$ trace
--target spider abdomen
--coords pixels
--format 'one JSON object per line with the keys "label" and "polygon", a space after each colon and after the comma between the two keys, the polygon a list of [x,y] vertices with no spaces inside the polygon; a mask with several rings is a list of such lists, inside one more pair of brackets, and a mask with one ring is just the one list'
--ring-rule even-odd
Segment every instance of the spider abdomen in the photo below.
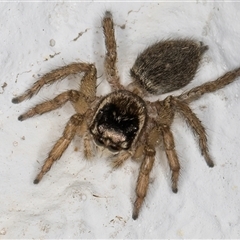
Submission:
{"label": "spider abdomen", "polygon": [[181,88],[185,86],[193,79],[196,72],[203,53],[209,48],[200,42],[199,42],[193,40],[185,39],[182,40],[169,40],[157,42],[146,49],[138,56],[130,72],[131,75],[136,82],[145,90],[149,93],[154,94],[161,94],[173,91]]}

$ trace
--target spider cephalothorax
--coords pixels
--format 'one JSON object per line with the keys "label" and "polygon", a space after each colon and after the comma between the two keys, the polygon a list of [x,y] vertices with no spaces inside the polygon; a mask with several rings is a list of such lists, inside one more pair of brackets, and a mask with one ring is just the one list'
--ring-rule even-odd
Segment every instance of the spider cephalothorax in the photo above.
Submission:
{"label": "spider cephalothorax", "polygon": [[28,90],[23,94],[13,99],[12,103],[19,103],[35,94],[46,84],[51,84],[72,74],[84,73],[79,90],[69,90],[60,94],[51,100],[38,104],[17,118],[22,121],[35,115],[51,111],[60,107],[68,101],[71,102],[76,112],[67,123],[61,138],[56,142],[45,161],[41,170],[34,181],[36,185],[50,169],[53,163],[60,158],[76,134],[83,138],[84,154],[86,158],[92,157],[96,145],[104,147],[113,152],[113,165],[117,167],[129,158],[140,159],[141,163],[136,189],[136,198],[132,215],[133,219],[137,218],[148,189],[150,173],[154,165],[156,149],[162,141],[172,174],[172,191],[176,193],[180,167],[171,129],[171,125],[174,119],[175,112],[179,112],[186,120],[199,139],[199,147],[209,167],[214,165],[208,151],[206,134],[201,122],[188,105],[189,103],[207,93],[213,92],[224,87],[235,80],[240,74],[240,68],[228,72],[214,81],[205,83],[178,96],[169,96],[161,101],[150,102],[144,98],[149,94],[156,94],[169,92],[181,88],[189,83],[194,77],[203,54],[208,49],[202,43],[191,39],[183,39],[159,41],[147,48],[139,55],[129,73],[134,81],[125,87],[121,84],[116,66],[117,54],[113,20],[110,12],[106,12],[103,21],[103,29],[105,37],[106,52],[105,63],[105,72],[106,80],[110,84],[112,92],[105,96],[96,96],[97,82],[97,71],[94,64],[82,63],[72,63],[68,65],[54,70],[44,75]]}
{"label": "spider cephalothorax", "polygon": [[97,145],[105,146],[112,151],[116,151],[127,150],[137,141],[139,136],[146,121],[147,113],[145,103],[140,97],[128,91],[124,90],[120,90],[109,94],[100,102],[96,112],[94,118],[93,122],[90,127],[90,131]]}

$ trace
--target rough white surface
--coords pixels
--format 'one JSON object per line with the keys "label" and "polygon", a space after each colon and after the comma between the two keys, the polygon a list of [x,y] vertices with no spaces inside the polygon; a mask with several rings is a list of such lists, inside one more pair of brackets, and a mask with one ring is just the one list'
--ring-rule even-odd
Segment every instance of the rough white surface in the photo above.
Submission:
{"label": "rough white surface", "polygon": [[96,3],[92,2],[84,3],[65,2],[53,3],[0,3],[1,16],[0,29],[1,34],[0,55],[1,70],[0,75],[0,131],[1,147],[0,170],[0,238],[27,238],[31,239],[56,238],[240,238],[240,232],[240,137],[240,98],[240,79],[222,90],[206,95],[190,105],[206,127],[210,151],[215,163],[215,168],[209,169],[199,151],[197,142],[191,131],[182,119],[177,117],[172,127],[181,165],[181,175],[179,183],[179,192],[175,194],[171,192],[170,172],[162,147],[158,153],[154,168],[151,174],[151,184],[138,220],[132,220],[132,207],[135,197],[134,191],[140,163],[129,160],[120,168],[116,170],[111,169],[109,160],[99,156],[89,162],[84,159],[81,150],[81,140],[76,138],[61,158],[44,177],[40,184],[36,185],[32,183],[53,143],[60,137],[66,122],[74,112],[70,104],[50,113],[20,122],[16,120],[19,115],[35,104],[50,98],[67,89],[77,88],[79,81],[79,75],[44,89],[35,97],[18,105],[11,104],[11,99],[26,90],[42,74],[57,67],[76,61],[95,62],[98,69],[99,82],[98,93],[103,94],[109,91],[103,73],[104,41],[101,26],[101,18],[106,10],[112,10],[115,23],[119,57],[118,65],[123,84],[129,82],[129,71],[138,53],[150,44],[160,39],[172,37],[192,37],[202,41],[209,46],[209,50],[205,55],[197,76],[188,86],[176,93],[215,79],[227,71],[240,66],[240,3],[211,3],[197,1],[189,3]]}

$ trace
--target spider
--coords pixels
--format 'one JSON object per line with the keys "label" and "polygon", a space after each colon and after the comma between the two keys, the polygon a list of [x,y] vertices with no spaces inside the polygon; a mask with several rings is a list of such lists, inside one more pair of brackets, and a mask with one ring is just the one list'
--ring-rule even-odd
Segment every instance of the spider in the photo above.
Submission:
{"label": "spider", "polygon": [[201,152],[205,159],[208,166],[213,168],[214,164],[208,150],[206,132],[201,122],[188,105],[194,100],[200,98],[203,94],[213,92],[224,87],[235,80],[240,74],[240,68],[228,72],[214,81],[205,83],[177,96],[168,95],[163,101],[158,100],[153,102],[147,100],[146,96],[167,93],[179,89],[188,84],[194,77],[203,54],[209,48],[202,43],[191,39],[170,39],[157,42],[145,49],[137,58],[129,73],[134,81],[125,87],[121,84],[116,65],[117,59],[117,49],[113,19],[111,13],[107,11],[104,16],[102,21],[106,50],[105,63],[104,67],[106,80],[111,85],[111,93],[104,96],[97,96],[97,71],[94,64],[75,62],[47,73],[34,83],[31,88],[21,95],[12,99],[12,103],[19,103],[31,97],[39,91],[44,85],[48,85],[65,78],[71,74],[84,73],[79,90],[69,90],[62,93],[50,100],[38,104],[17,118],[21,121],[48,112],[61,107],[67,102],[71,102],[76,112],[67,123],[62,135],[53,146],[40,171],[34,180],[34,184],[39,183],[43,177],[50,169],[54,162],[60,158],[73,139],[76,134],[83,138],[83,151],[86,159],[91,158],[99,148],[108,149],[112,154],[113,167],[119,167],[129,158],[142,160],[136,186],[136,198],[133,208],[132,219],[137,219],[149,185],[149,176],[155,161],[156,149],[162,141],[171,170],[172,192],[177,193],[180,168],[178,157],[175,148],[174,139],[171,128],[175,113],[179,112],[186,120],[191,128],[197,135]]}

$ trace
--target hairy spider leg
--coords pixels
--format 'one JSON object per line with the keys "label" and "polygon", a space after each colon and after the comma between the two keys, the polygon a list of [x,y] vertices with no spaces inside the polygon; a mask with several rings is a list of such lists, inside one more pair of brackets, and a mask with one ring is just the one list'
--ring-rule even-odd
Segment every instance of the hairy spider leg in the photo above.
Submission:
{"label": "hairy spider leg", "polygon": [[153,164],[155,159],[155,155],[156,153],[154,147],[146,146],[145,149],[145,156],[143,161],[141,165],[138,177],[136,189],[136,193],[137,197],[135,201],[133,211],[132,217],[135,221],[138,217],[140,208],[141,208],[142,204],[147,193],[147,191],[149,184],[149,175],[153,167]]}
{"label": "hairy spider leg", "polygon": [[18,118],[18,120],[22,121],[32,117],[36,115],[40,115],[47,112],[54,110],[61,107],[62,106],[68,101],[75,102],[79,99],[80,95],[78,91],[74,90],[70,90],[60,94],[54,98],[45,102],[38,104],[23,114],[21,114]]}
{"label": "hairy spider leg", "polygon": [[92,65],[93,67],[89,70],[91,71],[86,72],[83,77],[80,86],[80,92],[75,90],[70,90],[62,93],[52,99],[36,105],[25,113],[19,116],[18,119],[21,121],[26,120],[26,119],[38,114],[40,115],[47,112],[54,110],[60,107],[68,101],[70,100],[72,102],[75,109],[78,113],[84,114],[87,110],[89,107],[89,101],[93,101],[95,97],[96,93],[96,70],[94,66]]}
{"label": "hairy spider leg", "polygon": [[184,101],[185,103],[189,103],[201,97],[203,94],[208,93],[214,92],[222,88],[235,81],[238,76],[239,78],[240,74],[240,68],[237,68],[233,70],[226,73],[222,76],[213,81],[209,82],[207,82],[190,90],[185,93],[182,94],[177,97],[178,99]]}
{"label": "hairy spider leg", "polygon": [[71,63],[71,64],[61,67],[43,75],[39,80],[35,82],[31,88],[21,95],[12,99],[13,104],[14,103],[19,103],[25,100],[30,98],[34,95],[38,93],[41,88],[45,85],[49,85],[59,80],[61,80],[65,78],[69,75],[71,74],[75,74],[83,72],[89,72],[96,67],[92,64],[82,63]]}
{"label": "hairy spider leg", "polygon": [[207,142],[207,138],[205,129],[198,118],[186,103],[182,102],[175,98],[173,101],[177,109],[186,119],[189,124],[199,137],[199,146],[201,150],[202,155],[203,155],[209,167],[213,167],[215,165],[214,164],[209,154]]}
{"label": "hairy spider leg", "polygon": [[113,159],[112,164],[111,164],[113,168],[117,168],[121,166],[122,166],[122,165],[125,161],[131,157],[131,153],[128,151],[124,151],[120,152],[116,157],[113,157]]}
{"label": "hairy spider leg", "polygon": [[66,126],[63,133],[61,138],[56,142],[45,161],[43,166],[41,170],[37,176],[34,181],[34,184],[38,184],[44,175],[48,172],[55,161],[59,159],[67,148],[74,137],[78,129],[81,125],[83,121],[83,116],[80,114],[76,114],[71,117]]}
{"label": "hairy spider leg", "polygon": [[180,166],[179,162],[175,148],[174,138],[169,126],[165,125],[166,126],[161,126],[161,129],[163,137],[163,141],[170,169],[172,173],[172,191],[175,193],[177,193],[178,189],[177,185],[179,176]]}
{"label": "hairy spider leg", "polygon": [[104,35],[105,37],[106,54],[105,59],[105,69],[107,81],[108,81],[113,91],[121,89],[124,89],[123,85],[121,85],[116,65],[117,57],[117,49],[115,37],[114,26],[112,15],[109,11],[106,11],[105,15],[102,22]]}
{"label": "hairy spider leg", "polygon": [[[137,196],[134,205],[132,217],[135,221],[138,218],[139,212],[145,197],[147,193],[147,191],[149,184],[149,176],[154,164],[156,151],[155,152],[155,147],[157,146],[162,135],[161,129],[157,126],[155,126],[147,133],[145,134],[148,136],[144,136],[147,140],[146,144],[142,145],[141,146],[140,144],[138,149],[141,153],[143,149],[144,158],[140,167],[140,169],[138,177],[136,189],[135,191]],[[145,147],[141,150],[139,150],[143,147]]]}
{"label": "hairy spider leg", "polygon": [[34,181],[35,184],[39,182],[42,178],[45,173],[49,171],[53,163],[60,158],[76,134],[84,137],[84,153],[87,158],[91,155],[89,154],[91,146],[89,136],[83,134],[86,132],[87,126],[86,117],[88,116],[87,112],[90,107],[91,103],[95,100],[96,94],[96,69],[94,65],[90,64],[74,64],[69,65],[72,67],[63,67],[55,70],[50,73],[45,75],[33,85],[33,88],[29,89],[26,93],[17,98],[13,99],[13,102],[18,103],[29,97],[30,97],[36,93],[35,90],[39,91],[41,87],[45,84],[51,83],[69,75],[69,74],[73,74],[84,70],[85,72],[80,85],[80,91],[72,90],[67,91],[60,94],[51,100],[41,103],[32,108],[25,113],[20,115],[18,119],[22,121],[28,118],[32,117],[37,114],[42,114],[51,111],[60,107],[68,101],[71,101],[77,113],[71,117],[66,126],[62,136],[56,143],[53,147],[48,156],[40,172]]}

